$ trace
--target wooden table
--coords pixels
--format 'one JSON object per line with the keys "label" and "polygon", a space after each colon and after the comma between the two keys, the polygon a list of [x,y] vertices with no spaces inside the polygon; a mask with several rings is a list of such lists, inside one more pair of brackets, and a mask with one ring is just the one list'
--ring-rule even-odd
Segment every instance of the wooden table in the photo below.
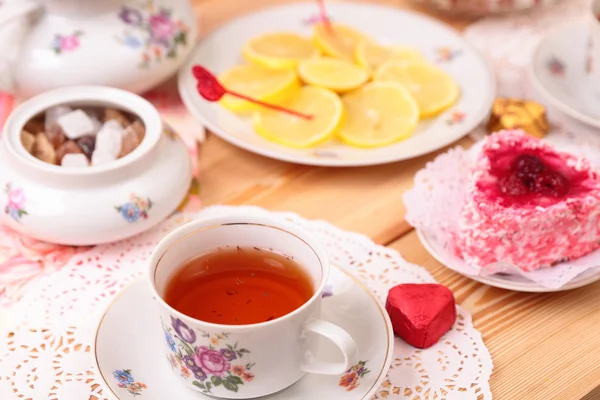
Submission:
{"label": "wooden table", "polygon": [[[438,153],[432,154],[407,161],[380,166],[359,168],[322,168],[289,164],[262,157],[235,147],[210,134],[200,154],[202,200],[205,205],[220,204],[253,204],[272,210],[293,211],[309,219],[324,219],[344,229],[368,235],[377,243],[396,249],[409,261],[422,266],[431,272],[438,281],[452,288],[458,302],[472,313],[475,326],[480,330],[496,364],[491,380],[491,389],[495,399],[520,400],[563,400],[580,399],[600,384],[600,283],[568,292],[551,294],[532,294],[513,292],[494,288],[474,282],[443,267],[422,247],[415,232],[404,219],[405,211],[401,198],[402,194],[411,187],[414,174]],[[272,5],[284,3],[284,0],[194,0],[203,34],[236,16]],[[374,2],[424,13],[428,11],[401,0],[383,0]],[[451,20],[442,16],[435,16],[460,30],[471,22],[467,20]],[[465,138],[457,144],[470,145],[472,140]]]}

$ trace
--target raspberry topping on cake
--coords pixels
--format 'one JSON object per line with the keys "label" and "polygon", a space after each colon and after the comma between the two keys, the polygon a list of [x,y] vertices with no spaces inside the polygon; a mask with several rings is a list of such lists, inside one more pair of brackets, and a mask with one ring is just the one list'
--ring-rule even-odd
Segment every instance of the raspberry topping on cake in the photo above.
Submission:
{"label": "raspberry topping on cake", "polygon": [[487,194],[489,200],[507,207],[515,205],[526,206],[548,206],[561,201],[568,197],[579,196],[587,191],[586,182],[594,177],[592,171],[577,169],[572,164],[578,160],[567,154],[559,153],[539,140],[526,136],[521,137],[516,131],[505,131],[502,136],[492,136],[484,146],[478,164],[482,173],[486,173],[489,179],[481,180],[478,184],[481,191]]}
{"label": "raspberry topping on cake", "polygon": [[560,152],[541,140],[527,136],[523,131],[500,131],[489,136],[482,147],[470,176],[465,202],[460,216],[460,231],[457,236],[457,247],[461,256],[471,264],[482,267],[498,262],[509,262],[527,271],[549,266],[566,259],[578,258],[600,247],[600,178],[584,158]]}

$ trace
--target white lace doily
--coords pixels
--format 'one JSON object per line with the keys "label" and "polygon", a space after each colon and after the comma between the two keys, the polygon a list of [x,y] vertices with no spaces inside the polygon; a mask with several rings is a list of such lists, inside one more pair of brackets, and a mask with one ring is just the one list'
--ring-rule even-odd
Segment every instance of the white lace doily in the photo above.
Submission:
{"label": "white lace doily", "polygon": [[[516,266],[501,262],[493,265],[481,266],[470,265],[454,253],[454,234],[458,231],[460,211],[464,203],[470,169],[483,142],[479,141],[469,151],[461,147],[454,148],[440,155],[416,174],[413,188],[406,192],[403,197],[406,208],[406,220],[425,235],[435,252],[442,257],[446,266],[462,274],[472,276],[488,276],[498,272],[520,275],[546,288],[555,289],[562,287],[587,270],[600,267],[600,249],[582,257],[571,261],[560,263],[551,268],[547,268],[535,271],[525,272]],[[585,156],[596,169],[600,171],[600,150],[588,145],[562,141],[563,137],[558,135],[548,140],[558,149],[568,151],[572,154]]]}
{"label": "white lace doily", "polygon": [[[100,316],[118,292],[146,271],[145,260],[158,240],[175,227],[196,217],[226,212],[232,207],[215,206],[194,214],[179,214],[172,217],[160,226],[142,235],[116,243],[98,246],[87,252],[75,256],[67,266],[32,288],[17,306],[5,340],[0,341],[0,399],[29,399],[72,400],[105,399],[102,385],[92,370],[93,360],[90,352],[95,329]],[[452,330],[445,335],[436,346],[427,350],[415,349],[396,338],[395,355],[387,378],[375,397],[382,399],[420,399],[425,400],[472,399],[487,400],[491,399],[488,381],[492,370],[491,357],[478,331],[473,327],[470,314],[458,306],[458,319]],[[431,275],[422,268],[408,263],[395,251],[375,244],[365,236],[343,231],[325,222],[306,220],[293,213],[275,213],[279,217],[288,219],[312,231],[326,246],[333,262],[361,278],[383,303],[390,287],[403,282],[435,282]],[[264,214],[270,212],[256,207],[244,207],[244,212]]]}

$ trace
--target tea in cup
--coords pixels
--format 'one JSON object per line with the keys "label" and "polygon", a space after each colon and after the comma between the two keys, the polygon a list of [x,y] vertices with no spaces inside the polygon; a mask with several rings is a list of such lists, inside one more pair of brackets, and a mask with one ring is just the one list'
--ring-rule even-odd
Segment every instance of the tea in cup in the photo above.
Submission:
{"label": "tea in cup", "polygon": [[[152,350],[166,352],[167,359],[175,358],[183,368],[174,372],[189,386],[203,393],[223,398],[240,399],[260,397],[283,390],[297,381],[306,373],[341,375],[355,363],[358,352],[355,342],[344,329],[320,318],[322,293],[329,274],[329,263],[325,249],[308,233],[293,224],[270,217],[250,217],[237,214],[220,216],[195,220],[170,233],[157,245],[150,258],[149,276],[151,289],[158,304],[159,315],[166,334],[164,348]],[[329,340],[324,345],[337,346],[341,354],[339,362],[320,362],[314,355],[320,336]]]}

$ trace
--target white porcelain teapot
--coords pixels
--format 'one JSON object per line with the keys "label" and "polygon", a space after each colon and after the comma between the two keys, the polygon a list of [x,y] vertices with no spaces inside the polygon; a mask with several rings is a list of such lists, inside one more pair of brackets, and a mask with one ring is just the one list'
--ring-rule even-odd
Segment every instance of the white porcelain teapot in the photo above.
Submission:
{"label": "white porcelain teapot", "polygon": [[59,87],[86,84],[112,86],[138,93],[149,89],[164,80],[175,72],[192,49],[197,35],[196,17],[189,0],[0,0],[0,91],[14,92],[20,97],[29,97],[44,91]]}

